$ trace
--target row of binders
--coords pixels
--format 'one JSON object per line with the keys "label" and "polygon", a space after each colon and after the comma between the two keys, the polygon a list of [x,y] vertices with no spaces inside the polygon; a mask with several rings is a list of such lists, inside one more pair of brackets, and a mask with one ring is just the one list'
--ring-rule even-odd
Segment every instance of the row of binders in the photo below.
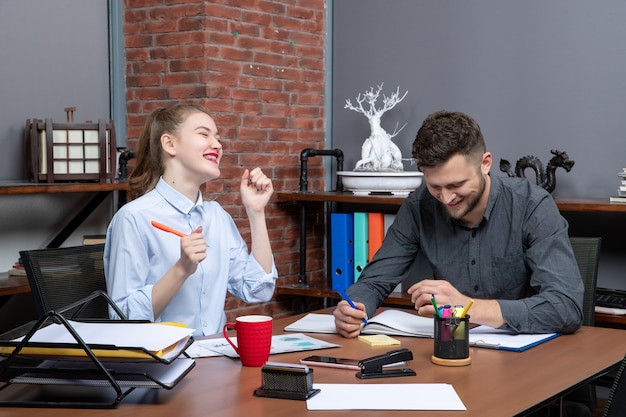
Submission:
{"label": "row of binders", "polygon": [[331,212],[330,231],[331,236],[330,243],[332,282],[332,288],[344,290],[357,281],[361,273],[382,244],[388,228],[396,215],[377,212]]}

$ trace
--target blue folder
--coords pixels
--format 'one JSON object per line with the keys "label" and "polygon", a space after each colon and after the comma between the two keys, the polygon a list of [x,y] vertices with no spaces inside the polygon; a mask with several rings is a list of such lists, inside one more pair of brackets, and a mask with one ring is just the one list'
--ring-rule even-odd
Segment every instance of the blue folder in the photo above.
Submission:
{"label": "blue folder", "polygon": [[331,260],[332,288],[338,288],[345,291],[354,281],[354,222],[352,213],[331,213]]}

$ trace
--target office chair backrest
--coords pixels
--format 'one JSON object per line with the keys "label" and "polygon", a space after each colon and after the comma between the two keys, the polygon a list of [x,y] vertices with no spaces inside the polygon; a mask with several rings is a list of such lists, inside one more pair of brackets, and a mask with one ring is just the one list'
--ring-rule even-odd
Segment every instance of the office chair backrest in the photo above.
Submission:
{"label": "office chair backrest", "polygon": [[626,354],[620,365],[610,392],[607,401],[603,414],[603,417],[622,417],[626,416],[626,376],[624,375],[626,372]]}
{"label": "office chair backrest", "polygon": [[[100,290],[106,291],[103,261],[104,244],[96,244],[71,247],[20,251],[21,260],[24,265],[35,303],[37,316],[41,317],[51,310],[58,310],[80,300],[95,291]],[[80,313],[79,318],[108,318],[107,304],[105,298],[99,298],[94,300]],[[62,314],[68,318],[76,311],[72,309]]]}
{"label": "office chair backrest", "polygon": [[[597,237],[569,237],[584,285],[583,312],[583,325],[592,326],[595,324],[595,296],[597,280],[597,275],[601,242],[601,238]],[[592,384],[588,384],[577,389],[566,396],[565,399],[585,404],[592,410],[596,408],[597,402],[596,387]]]}
{"label": "office chair backrest", "polygon": [[570,241],[575,255],[585,288],[583,303],[583,325],[593,326],[595,323],[595,298],[599,258],[601,243],[601,237],[570,237]]}

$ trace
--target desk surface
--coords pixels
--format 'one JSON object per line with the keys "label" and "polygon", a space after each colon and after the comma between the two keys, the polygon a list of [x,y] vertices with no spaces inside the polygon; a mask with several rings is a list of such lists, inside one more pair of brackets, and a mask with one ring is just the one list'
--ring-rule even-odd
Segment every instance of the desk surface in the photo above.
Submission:
{"label": "desk surface", "polygon": [[[553,399],[595,376],[617,365],[626,353],[626,331],[606,328],[584,327],[574,334],[562,336],[521,353],[471,347],[472,364],[464,367],[445,367],[432,364],[430,358],[433,348],[433,339],[400,337],[403,346],[411,349],[415,358],[408,365],[417,372],[417,376],[376,380],[359,380],[354,375],[355,371],[315,367],[314,383],[350,383],[357,384],[380,383],[451,383],[467,408],[467,412],[397,411],[385,411],[384,415],[403,416],[444,416],[491,417],[512,416]],[[80,411],[81,416],[116,416],[153,417],[179,415],[189,417],[211,416],[230,417],[252,416],[285,417],[313,415],[320,416],[351,415],[348,411],[308,412],[304,401],[285,400],[253,397],[253,390],[261,385],[261,368],[242,367],[239,361],[224,357],[198,358],[196,367],[172,390],[135,390],[115,410],[101,410],[85,409]],[[315,334],[317,338],[341,344],[341,347],[317,351],[327,355],[352,358],[364,358],[386,352],[388,348],[373,348],[355,339],[344,339],[337,335]],[[271,356],[270,360],[294,363],[311,352],[298,352]],[[37,415],[41,417],[65,417],[68,411],[64,409],[37,409]],[[4,417],[24,416],[24,408],[2,408],[0,412]],[[275,333],[283,333],[283,327],[299,316],[275,320]],[[359,417],[380,416],[381,411],[358,411]]]}

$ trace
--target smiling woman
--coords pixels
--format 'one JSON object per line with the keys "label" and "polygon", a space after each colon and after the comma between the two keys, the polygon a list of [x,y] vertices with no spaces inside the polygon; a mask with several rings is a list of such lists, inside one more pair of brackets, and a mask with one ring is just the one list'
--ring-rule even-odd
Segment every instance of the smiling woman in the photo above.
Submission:
{"label": "smiling woman", "polygon": [[266,225],[265,208],[273,192],[272,182],[260,168],[244,169],[240,181],[241,199],[250,223],[251,247],[250,252],[231,216],[215,201],[203,201],[200,185],[220,177],[219,166],[223,152],[217,126],[204,107],[184,104],[154,110],[148,118],[138,144],[137,164],[129,179],[130,202],[123,206],[114,217],[107,232],[104,259],[108,293],[128,318],[183,323],[194,329],[194,335],[215,334],[223,328],[226,318],[223,310],[227,291],[247,302],[268,301],[272,297],[277,275]]}

